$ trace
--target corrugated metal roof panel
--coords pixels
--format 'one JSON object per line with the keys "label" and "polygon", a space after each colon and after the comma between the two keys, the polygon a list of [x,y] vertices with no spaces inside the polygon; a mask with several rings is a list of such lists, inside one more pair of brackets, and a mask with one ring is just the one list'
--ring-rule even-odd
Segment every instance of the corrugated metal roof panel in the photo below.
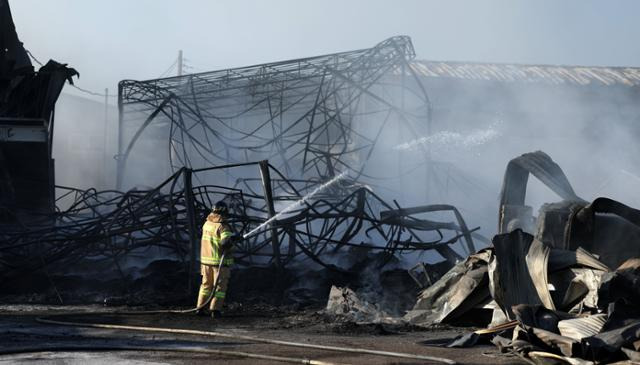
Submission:
{"label": "corrugated metal roof panel", "polygon": [[603,327],[607,319],[607,314],[597,314],[586,317],[564,320],[558,322],[558,329],[562,336],[568,337],[577,340],[598,334]]}
{"label": "corrugated metal roof panel", "polygon": [[505,82],[539,82],[553,84],[567,84],[587,86],[591,85],[604,86],[622,85],[631,86],[640,86],[640,68],[628,67],[596,67],[574,66],[532,65],[451,62],[416,60],[411,63],[411,67],[418,75],[426,77],[446,77],[460,79]]}

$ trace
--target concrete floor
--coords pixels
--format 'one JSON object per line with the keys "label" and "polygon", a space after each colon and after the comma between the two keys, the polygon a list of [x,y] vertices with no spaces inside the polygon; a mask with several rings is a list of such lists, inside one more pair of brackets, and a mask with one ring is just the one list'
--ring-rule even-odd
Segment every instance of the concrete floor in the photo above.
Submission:
{"label": "concrete floor", "polygon": [[[46,316],[60,320],[79,322],[87,322],[214,331],[269,339],[326,345],[363,348],[449,358],[461,364],[522,364],[518,358],[499,353],[497,348],[488,345],[462,349],[453,349],[424,345],[425,341],[432,343],[452,338],[463,333],[468,329],[448,328],[429,330],[344,323],[337,323],[315,311],[304,311],[289,313],[251,311],[235,312],[219,320],[184,314],[172,314],[127,316],[108,314],[116,309],[97,306],[79,306],[67,307],[19,305],[15,306],[0,306],[0,351],[35,346],[62,349],[68,346],[102,347],[123,345],[141,347],[203,348],[271,355],[346,364],[426,364],[434,362],[366,354],[357,354],[260,343],[215,337],[59,326],[39,323],[36,318]],[[282,362],[194,352],[136,351],[67,351],[63,350],[5,355],[0,356],[1,364],[152,364],[200,364],[221,363],[244,364],[281,364]]]}

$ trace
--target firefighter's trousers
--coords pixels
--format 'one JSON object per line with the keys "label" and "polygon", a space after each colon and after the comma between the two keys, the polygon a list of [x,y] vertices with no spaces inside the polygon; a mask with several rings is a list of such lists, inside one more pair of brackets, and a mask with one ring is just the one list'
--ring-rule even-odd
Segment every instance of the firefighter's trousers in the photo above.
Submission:
{"label": "firefighter's trousers", "polygon": [[224,302],[230,276],[230,269],[227,265],[220,268],[217,266],[201,265],[202,283],[200,287],[197,305],[199,307],[204,304],[211,294],[217,276],[220,275],[216,291],[210,303],[210,310],[221,310]]}

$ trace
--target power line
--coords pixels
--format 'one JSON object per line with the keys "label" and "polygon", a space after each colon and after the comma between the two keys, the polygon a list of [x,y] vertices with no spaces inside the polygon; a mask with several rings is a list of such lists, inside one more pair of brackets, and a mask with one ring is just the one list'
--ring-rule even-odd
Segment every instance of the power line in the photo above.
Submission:
{"label": "power line", "polygon": [[73,84],[69,84],[70,86],[75,88],[80,91],[86,93],[90,95],[104,97],[117,98],[117,95],[110,95],[112,94],[106,95],[108,94],[94,92],[80,87]]}
{"label": "power line", "polygon": [[200,67],[200,65],[196,63],[195,65],[193,62],[193,60],[186,58],[183,59],[184,65],[182,66],[186,69],[190,69],[195,71],[196,72],[204,72],[209,71],[204,68]]}
{"label": "power line", "polygon": [[178,58],[176,58],[169,68],[158,77],[158,78],[162,78],[169,74],[175,67],[178,62]]}
{"label": "power line", "polygon": [[185,63],[184,65],[183,63],[183,68],[188,71],[190,70],[194,72],[202,72],[203,70],[197,67],[195,67]]}

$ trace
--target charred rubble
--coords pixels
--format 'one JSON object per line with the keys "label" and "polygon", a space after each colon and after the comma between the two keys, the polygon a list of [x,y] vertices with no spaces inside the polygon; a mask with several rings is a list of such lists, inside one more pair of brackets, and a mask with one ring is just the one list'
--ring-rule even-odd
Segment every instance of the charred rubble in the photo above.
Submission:
{"label": "charred rubble", "polygon": [[[589,203],[577,196],[560,167],[543,152],[527,153],[513,160],[507,165],[500,201],[500,231],[493,239],[490,247],[470,256],[420,293],[413,309],[407,313],[404,320],[421,325],[446,324],[470,324],[489,328],[471,333],[453,342],[449,346],[469,346],[481,341],[491,341],[503,350],[525,355],[537,362],[558,361],[574,364],[628,360],[637,361],[640,348],[640,319],[637,309],[640,305],[637,284],[640,277],[639,258],[640,211],[613,200],[600,197]],[[531,174],[559,195],[563,200],[542,206],[536,220],[532,214],[532,209],[524,204],[527,180]]]}

